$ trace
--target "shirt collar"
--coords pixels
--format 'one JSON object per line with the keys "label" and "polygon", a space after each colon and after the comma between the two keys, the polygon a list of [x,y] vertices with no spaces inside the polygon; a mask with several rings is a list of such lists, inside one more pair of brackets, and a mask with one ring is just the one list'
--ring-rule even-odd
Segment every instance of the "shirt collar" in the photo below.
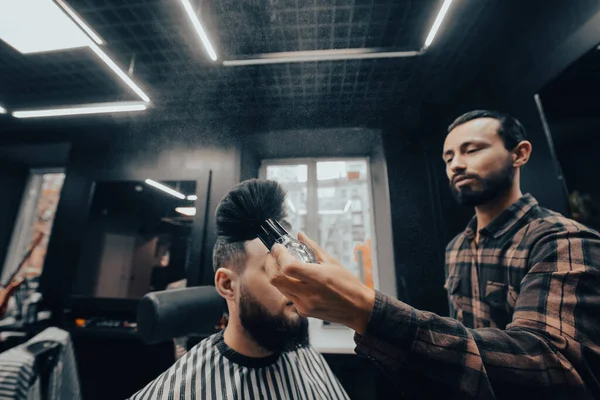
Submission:
{"label": "shirt collar", "polygon": [[248,368],[261,368],[266,367],[276,362],[282,353],[274,353],[271,355],[264,357],[256,358],[243,355],[230,348],[224,341],[224,330],[216,334],[216,346],[222,356],[232,362]]}
{"label": "shirt collar", "polygon": [[[527,194],[520,199],[503,212],[487,226],[480,230],[480,236],[492,236],[497,239],[509,230],[529,212],[532,208],[538,205],[538,203],[534,197],[529,194]],[[470,240],[475,239],[475,234],[477,227],[477,218],[473,217],[463,234]]]}

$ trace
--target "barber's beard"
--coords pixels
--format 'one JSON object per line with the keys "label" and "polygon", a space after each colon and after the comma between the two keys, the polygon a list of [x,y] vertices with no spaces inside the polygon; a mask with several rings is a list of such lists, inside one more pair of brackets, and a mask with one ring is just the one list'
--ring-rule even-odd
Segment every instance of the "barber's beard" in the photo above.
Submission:
{"label": "barber's beard", "polygon": [[457,189],[453,182],[450,182],[450,188],[454,197],[459,204],[474,207],[486,204],[500,197],[510,190],[514,181],[515,170],[512,164],[512,159],[509,158],[505,166],[500,170],[484,178],[478,175],[472,174],[466,174],[463,176],[474,179],[479,185],[472,184],[476,188],[471,188],[469,184]]}
{"label": "barber's beard", "polygon": [[282,313],[278,315],[273,315],[248,292],[243,284],[241,287],[239,310],[242,327],[248,332],[259,346],[266,350],[274,352],[285,352],[308,346],[309,342],[308,318],[298,315],[298,319],[290,320]]}

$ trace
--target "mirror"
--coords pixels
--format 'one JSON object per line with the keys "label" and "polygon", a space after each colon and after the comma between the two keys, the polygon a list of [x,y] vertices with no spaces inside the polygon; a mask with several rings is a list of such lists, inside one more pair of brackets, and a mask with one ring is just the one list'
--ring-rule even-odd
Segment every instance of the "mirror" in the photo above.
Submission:
{"label": "mirror", "polygon": [[186,286],[186,272],[192,248],[192,228],[196,213],[196,181],[156,181],[148,179],[144,181],[126,181],[96,182],[86,228],[73,291],[74,295],[103,298],[141,298],[148,292]]}

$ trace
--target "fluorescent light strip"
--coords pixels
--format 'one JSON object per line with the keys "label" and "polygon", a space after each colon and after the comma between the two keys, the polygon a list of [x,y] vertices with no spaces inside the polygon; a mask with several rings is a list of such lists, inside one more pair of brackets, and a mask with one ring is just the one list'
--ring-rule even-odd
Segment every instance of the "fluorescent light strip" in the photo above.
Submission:
{"label": "fluorescent light strip", "polygon": [[425,42],[424,49],[427,49],[432,43],[451,4],[453,0],[445,0],[441,8],[431,29]]}
{"label": "fluorescent light strip", "polygon": [[260,54],[250,56],[246,59],[230,60],[223,61],[223,66],[243,66],[273,64],[286,63],[327,61],[358,59],[400,58],[413,57],[422,55],[423,51],[384,51],[380,49],[368,48],[360,49],[345,49],[304,51]]}
{"label": "fluorescent light strip", "polygon": [[217,56],[202,25],[199,20],[190,3],[189,0],[181,0],[185,10],[187,13],[194,27],[204,46],[210,57],[213,61],[217,61]]}
{"label": "fluorescent light strip", "polygon": [[117,102],[115,103],[100,103],[84,105],[80,105],[50,109],[26,110],[15,111],[11,114],[16,118],[30,118],[49,117],[60,116],[79,115],[123,112],[136,111],[142,111],[147,109],[147,104],[140,102]]}
{"label": "fluorescent light strip", "polygon": [[182,200],[186,198],[186,196],[179,192],[171,188],[151,179],[146,179],[145,182],[149,185],[154,187]]}
{"label": "fluorescent light strip", "polygon": [[188,195],[186,199],[192,201],[198,200],[197,199],[197,195]]}
{"label": "fluorescent light strip", "polygon": [[120,68],[117,65],[103,50],[99,48],[97,44],[102,44],[103,42],[101,38],[91,30],[87,24],[67,5],[61,0],[55,0],[64,10],[67,13],[74,19],[81,29],[85,31],[96,43],[89,42],[89,46],[94,53],[122,80],[144,101],[147,103],[151,102],[149,98],[133,80]]}
{"label": "fluorescent light strip", "polygon": [[0,107],[0,114],[6,114],[7,112],[7,110],[1,106]]}
{"label": "fluorescent light strip", "polygon": [[61,0],[55,0],[71,17],[87,34],[90,38],[100,45],[104,44],[104,42],[98,34],[97,34],[81,19],[78,14],[73,11],[66,3]]}
{"label": "fluorescent light strip", "polygon": [[195,216],[196,214],[196,208],[194,207],[176,207],[175,210],[177,212],[187,216]]}
{"label": "fluorescent light strip", "polygon": [[110,68],[143,100],[148,103],[150,102],[149,97],[137,86],[135,82],[112,61],[95,43],[90,43],[89,47],[93,50],[100,59]]}

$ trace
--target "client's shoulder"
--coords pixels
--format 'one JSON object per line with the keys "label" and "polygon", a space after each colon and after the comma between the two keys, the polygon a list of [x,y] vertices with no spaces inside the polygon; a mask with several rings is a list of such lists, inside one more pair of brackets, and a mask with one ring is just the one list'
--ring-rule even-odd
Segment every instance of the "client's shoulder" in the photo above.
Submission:
{"label": "client's shoulder", "polygon": [[294,350],[285,353],[283,354],[289,358],[294,358],[300,364],[304,364],[310,367],[321,367],[327,364],[322,354],[313,347],[309,345],[299,347]]}
{"label": "client's shoulder", "polygon": [[159,394],[165,393],[174,394],[174,397],[169,395],[169,398],[183,398],[188,399],[187,394],[197,380],[199,387],[203,385],[198,375],[214,357],[213,353],[216,351],[216,343],[218,342],[220,333],[216,333],[206,338],[193,347],[170,367],[154,380],[130,398],[130,400],[152,400],[160,397]]}
{"label": "client's shoulder", "polygon": [[218,332],[213,334],[205,338],[199,342],[190,349],[190,353],[192,350],[197,351],[205,347],[213,347],[223,340],[223,333],[224,332],[220,331]]}

